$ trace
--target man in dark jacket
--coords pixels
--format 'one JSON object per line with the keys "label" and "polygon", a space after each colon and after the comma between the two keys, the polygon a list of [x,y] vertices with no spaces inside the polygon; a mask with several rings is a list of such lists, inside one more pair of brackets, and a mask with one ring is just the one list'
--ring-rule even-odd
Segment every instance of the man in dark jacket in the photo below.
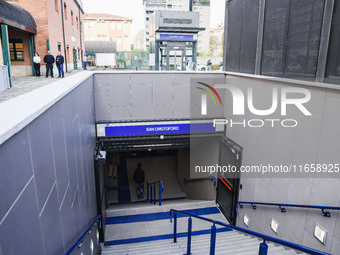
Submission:
{"label": "man in dark jacket", "polygon": [[51,71],[51,76],[53,79],[53,64],[55,61],[55,59],[53,55],[52,56],[49,50],[47,53],[48,54],[44,56],[44,63],[46,63],[46,78],[48,78],[49,70]]}
{"label": "man in dark jacket", "polygon": [[58,78],[62,78],[60,77],[64,78],[64,72],[63,68],[64,58],[59,51],[57,54],[56,60],[56,64],[59,74]]}
{"label": "man in dark jacket", "polygon": [[133,176],[133,178],[136,182],[137,189],[137,193],[138,199],[139,199],[143,198],[143,194],[144,188],[143,186],[145,177],[144,172],[144,171],[141,167],[141,163],[138,163],[138,165],[137,169],[135,169]]}

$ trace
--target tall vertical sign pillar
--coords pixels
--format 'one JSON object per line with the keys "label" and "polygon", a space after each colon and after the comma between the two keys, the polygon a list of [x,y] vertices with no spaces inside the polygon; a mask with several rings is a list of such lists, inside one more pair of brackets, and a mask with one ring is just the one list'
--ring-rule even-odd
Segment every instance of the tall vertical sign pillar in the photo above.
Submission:
{"label": "tall vertical sign pillar", "polygon": [[3,55],[4,65],[6,65],[8,69],[8,74],[9,78],[10,86],[12,85],[11,68],[10,52],[9,45],[8,26],[4,24],[1,24],[2,45],[3,51]]}

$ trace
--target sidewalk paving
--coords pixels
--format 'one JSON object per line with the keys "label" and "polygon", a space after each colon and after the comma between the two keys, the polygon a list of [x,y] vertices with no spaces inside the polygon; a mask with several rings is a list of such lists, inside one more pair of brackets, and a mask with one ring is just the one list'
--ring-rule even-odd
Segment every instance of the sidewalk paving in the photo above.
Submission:
{"label": "sidewalk paving", "polygon": [[[12,87],[5,91],[1,92],[0,93],[0,103],[20,95],[24,94],[28,92],[46,85],[56,81],[60,80],[60,78],[56,78],[58,74],[55,74],[53,79],[50,75],[47,79],[45,76],[38,77],[30,76],[24,76],[12,77]],[[69,73],[65,73],[65,78],[82,71],[83,70],[73,70],[73,71]]]}

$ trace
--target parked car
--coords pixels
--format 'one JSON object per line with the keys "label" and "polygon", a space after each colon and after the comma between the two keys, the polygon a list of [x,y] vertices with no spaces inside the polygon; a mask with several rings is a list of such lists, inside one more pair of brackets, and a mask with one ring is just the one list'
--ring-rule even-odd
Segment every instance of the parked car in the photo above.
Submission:
{"label": "parked car", "polygon": [[209,68],[205,65],[202,65],[197,63],[196,70],[197,71],[207,71],[208,69]]}

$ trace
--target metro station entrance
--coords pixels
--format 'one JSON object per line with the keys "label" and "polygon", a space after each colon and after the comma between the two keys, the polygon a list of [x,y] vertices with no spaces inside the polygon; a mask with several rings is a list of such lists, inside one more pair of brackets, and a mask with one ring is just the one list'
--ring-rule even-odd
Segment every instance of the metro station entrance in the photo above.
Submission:
{"label": "metro station entrance", "polygon": [[[154,183],[161,180],[164,185],[164,191],[162,191],[162,201],[187,199],[186,192],[183,188],[184,176],[191,179],[190,174],[190,149],[192,144],[191,137],[210,141],[214,140],[213,147],[216,152],[220,151],[220,165],[227,164],[237,164],[241,161],[235,158],[234,149],[230,147],[232,143],[223,139],[224,127],[213,126],[213,120],[165,120],[163,121],[146,121],[124,122],[97,123],[97,137],[98,151],[105,156],[105,160],[98,164],[99,159],[97,156],[96,171],[97,205],[99,213],[105,218],[106,211],[116,206],[123,206],[138,203],[149,203],[148,183]],[[239,179],[235,179],[231,176],[219,176],[217,184],[217,191],[216,202],[222,212],[230,222],[233,224],[236,216],[234,211],[237,200],[239,183]],[[145,173],[144,193],[142,199],[137,198],[135,181],[133,177],[134,171],[140,163]],[[158,192],[153,195],[160,201]],[[231,192],[226,187],[232,188]],[[211,196],[210,200],[215,199]]]}
{"label": "metro station entrance", "polygon": [[193,55],[193,43],[183,42],[164,42],[159,45],[159,70],[169,70],[178,71],[193,70],[196,59]]}

